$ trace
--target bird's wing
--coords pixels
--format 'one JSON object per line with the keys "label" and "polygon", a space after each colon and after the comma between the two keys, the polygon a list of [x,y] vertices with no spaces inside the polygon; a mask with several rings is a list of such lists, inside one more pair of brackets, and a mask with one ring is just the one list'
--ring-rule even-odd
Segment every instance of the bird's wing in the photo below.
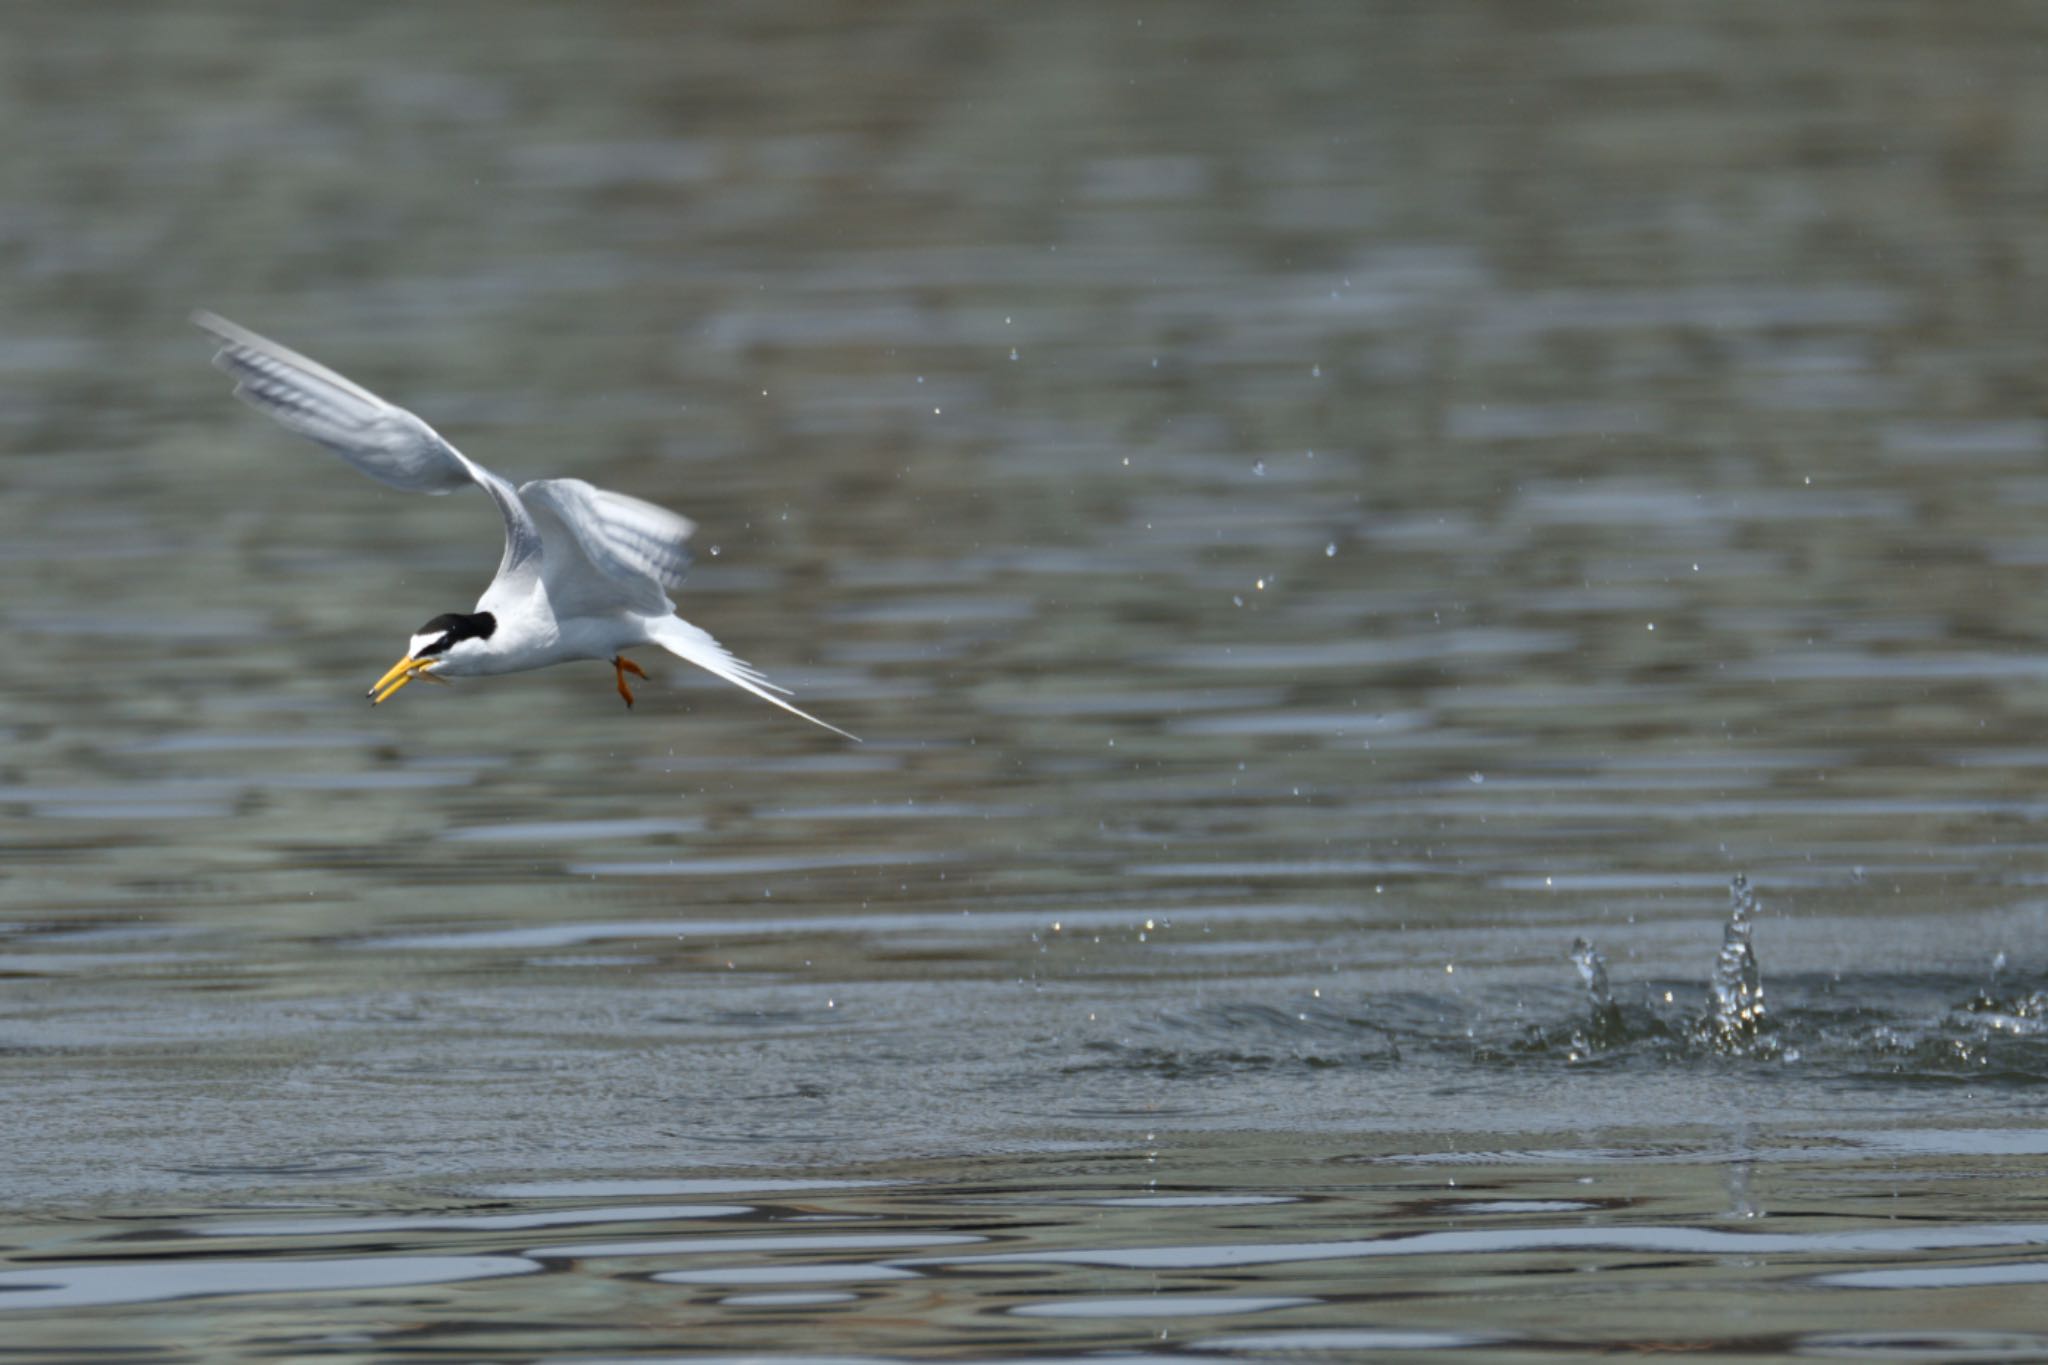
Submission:
{"label": "bird's wing", "polygon": [[505,524],[506,544],[497,575],[500,581],[516,571],[538,567],[543,545],[534,521],[510,483],[462,454],[414,413],[389,403],[337,373],[285,347],[203,309],[192,314],[192,321],[221,343],[212,363],[236,381],[234,395],[291,430],[323,445],[387,487],[440,495],[472,483],[481,486],[497,505]]}
{"label": "bird's wing", "polygon": [[595,600],[607,596],[652,614],[668,615],[674,608],[665,594],[682,583],[692,558],[687,545],[696,527],[686,518],[639,499],[595,487],[578,479],[535,480],[519,486],[518,496],[529,505],[550,543],[564,538],[554,531],[558,523],[569,543],[548,557],[546,576],[559,610],[564,588]]}
{"label": "bird's wing", "polygon": [[857,742],[859,738],[802,710],[783,698],[790,691],[771,682],[755,668],[736,658],[708,632],[673,615],[647,623],[653,641],[677,656],[799,717]]}

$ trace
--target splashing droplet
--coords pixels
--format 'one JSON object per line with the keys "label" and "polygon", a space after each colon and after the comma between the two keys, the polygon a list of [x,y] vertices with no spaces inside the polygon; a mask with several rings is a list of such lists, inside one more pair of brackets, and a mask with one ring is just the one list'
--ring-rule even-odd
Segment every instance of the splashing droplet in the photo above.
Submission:
{"label": "splashing droplet", "polygon": [[1769,1055],[1773,1050],[1762,1045],[1761,1033],[1766,1013],[1758,963],[1751,943],[1752,921],[1760,912],[1759,901],[1743,873],[1732,879],[1730,915],[1712,973],[1707,1013],[1697,1022],[1694,1030],[1704,1044],[1722,1053],[1755,1056]]}
{"label": "splashing droplet", "polygon": [[1570,955],[1596,1014],[1614,1008],[1604,956],[1591,942],[1581,937],[1574,940]]}

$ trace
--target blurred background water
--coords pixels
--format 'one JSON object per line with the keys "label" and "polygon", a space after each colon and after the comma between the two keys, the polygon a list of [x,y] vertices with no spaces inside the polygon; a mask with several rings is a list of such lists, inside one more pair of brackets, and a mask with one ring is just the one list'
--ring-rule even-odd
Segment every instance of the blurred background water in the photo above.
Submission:
{"label": "blurred background water", "polygon": [[[1397,1350],[1497,1357],[1636,1349],[1948,1359],[2042,1355],[2044,1092],[2048,425],[2040,398],[2048,241],[2048,13],[2023,4],[857,4],[12,5],[0,17],[0,627],[0,1336],[18,1357],[96,1347],[104,1358],[1252,1358]],[[235,405],[185,316],[212,307],[368,383],[509,475],[581,477],[680,509],[702,526],[682,611],[866,743],[853,747],[669,660],[624,713],[600,664],[360,700],[422,619],[472,603],[499,548],[486,500],[391,494]]]}

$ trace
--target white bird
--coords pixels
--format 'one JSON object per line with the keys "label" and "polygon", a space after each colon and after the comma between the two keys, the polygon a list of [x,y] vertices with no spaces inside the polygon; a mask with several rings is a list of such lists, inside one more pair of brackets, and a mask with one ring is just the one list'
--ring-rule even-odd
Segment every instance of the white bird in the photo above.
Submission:
{"label": "white bird", "polygon": [[416,677],[430,681],[522,671],[582,658],[612,663],[619,693],[629,708],[634,700],[625,675],[648,676],[621,652],[634,646],[658,646],[806,720],[853,740],[858,738],[784,701],[787,691],[735,657],[704,630],[679,618],[666,592],[680,584],[691,561],[687,545],[694,523],[661,507],[573,479],[533,480],[517,487],[462,454],[421,419],[309,359],[209,312],[196,311],[191,319],[221,343],[213,363],[236,381],[235,395],[289,429],[326,447],[375,480],[400,490],[441,494],[475,483],[491,496],[504,520],[505,547],[495,576],[471,612],[438,614],[413,634],[404,656],[367,692],[373,704],[384,702]]}

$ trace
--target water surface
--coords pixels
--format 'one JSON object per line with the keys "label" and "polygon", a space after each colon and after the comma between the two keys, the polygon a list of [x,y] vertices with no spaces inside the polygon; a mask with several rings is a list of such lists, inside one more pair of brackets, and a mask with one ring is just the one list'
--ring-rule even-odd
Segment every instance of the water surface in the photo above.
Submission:
{"label": "water surface", "polygon": [[[811,1359],[1572,1355],[1624,1349],[1941,1360],[2042,1355],[2041,1099],[2048,1072],[2043,420],[2034,260],[2048,245],[2033,148],[2048,134],[2030,7],[1520,6],[753,6],[618,5],[19,10],[0,63],[13,155],[0,164],[0,626],[0,1337],[25,1354],[96,1348],[116,1358]],[[387,493],[231,403],[185,313],[209,306],[337,365],[508,474],[580,476],[685,510],[703,529],[683,611],[865,743],[855,747],[659,658],[631,714],[596,664],[361,702],[418,621],[473,602],[498,548],[484,500]],[[1759,903],[1728,936],[1734,877]]]}

